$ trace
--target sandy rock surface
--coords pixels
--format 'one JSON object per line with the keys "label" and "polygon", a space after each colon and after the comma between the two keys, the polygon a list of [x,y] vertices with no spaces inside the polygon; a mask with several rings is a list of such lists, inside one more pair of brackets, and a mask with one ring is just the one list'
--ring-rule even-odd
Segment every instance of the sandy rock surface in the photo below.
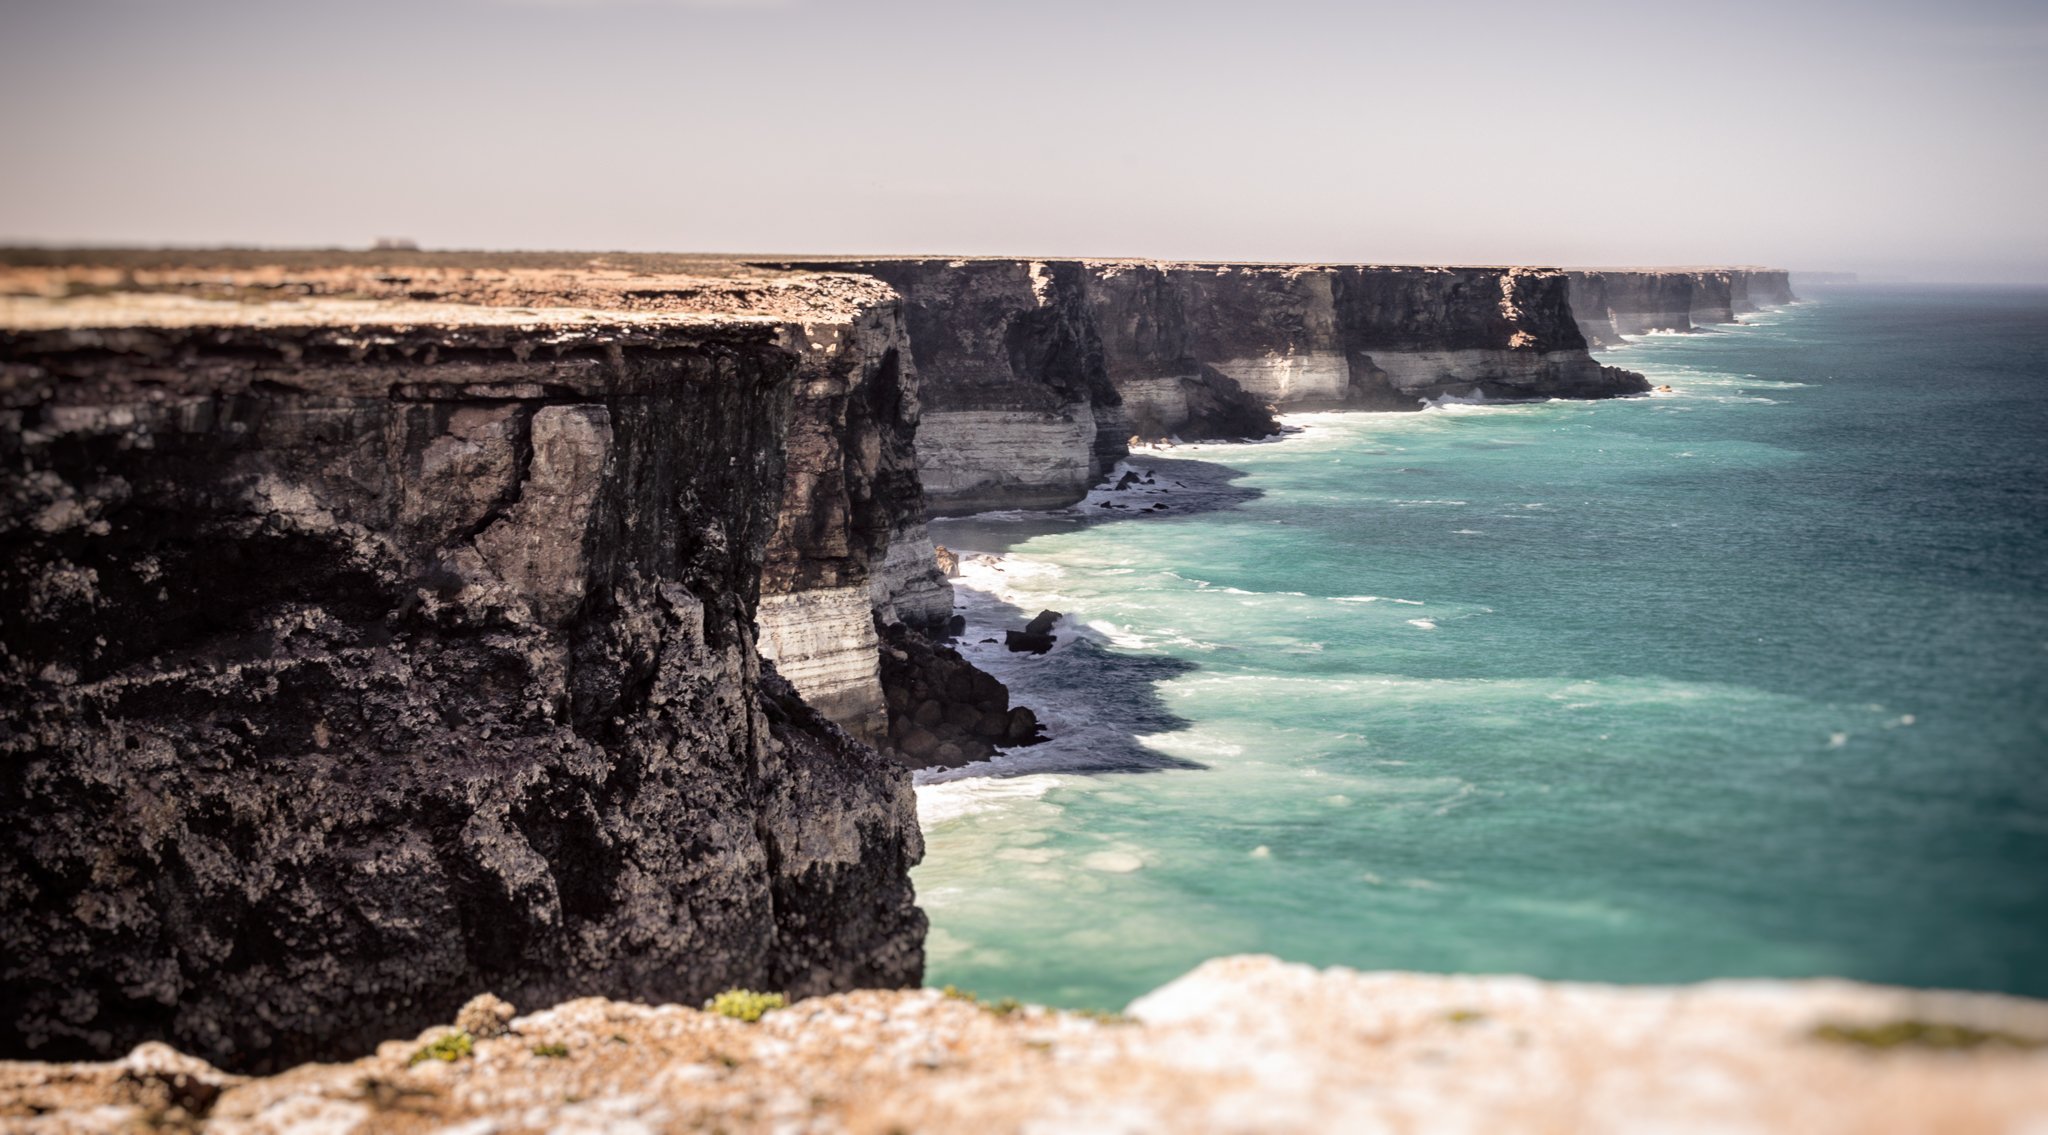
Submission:
{"label": "sandy rock surface", "polygon": [[[1673,989],[1554,984],[1523,978],[1319,971],[1262,957],[1219,959],[1133,1004],[1130,1019],[1105,1019],[1032,1007],[1006,1010],[933,991],[861,992],[805,1000],[752,1024],[678,1006],[647,1007],[585,998],[511,1020],[509,1034],[477,1037],[453,1060],[419,1054],[459,1047],[443,1027],[349,1064],[307,1065],[261,1080],[231,1077],[155,1044],[106,1064],[0,1064],[0,1128],[12,1132],[109,1132],[176,1126],[223,1133],[702,1131],[753,1132],[1504,1132],[2048,1132],[2048,1047],[2048,1004],[2012,998],[1903,990],[1838,982],[1720,982]],[[1981,1043],[1959,1051],[1919,1043],[1880,1047],[1815,1035],[1824,1026],[1870,1026],[1905,1021],[1960,1026]]]}

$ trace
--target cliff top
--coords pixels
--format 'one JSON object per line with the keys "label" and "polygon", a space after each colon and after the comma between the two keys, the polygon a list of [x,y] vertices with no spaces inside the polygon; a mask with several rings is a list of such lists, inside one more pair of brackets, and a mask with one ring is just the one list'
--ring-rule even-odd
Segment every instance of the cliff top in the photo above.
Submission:
{"label": "cliff top", "polygon": [[0,249],[0,327],[22,330],[123,327],[333,327],[338,326],[587,327],[596,322],[651,327],[704,326],[742,322],[827,322],[843,320],[892,293],[877,281],[852,274],[770,269],[719,257],[544,253],[465,253],[213,250],[78,250]]}
{"label": "cliff top", "polygon": [[2048,1005],[2014,998],[1892,989],[1835,981],[1711,983],[1682,989],[1577,985],[1518,978],[1320,971],[1263,957],[1215,960],[1110,1018],[975,1001],[930,990],[839,994],[800,1002],[751,1023],[694,1009],[582,999],[521,1017],[496,999],[478,999],[457,1017],[470,1032],[438,1028],[349,1064],[306,1065],[273,1077],[243,1080],[153,1043],[109,1064],[0,1064],[0,1114],[34,1131],[113,1130],[135,1120],[243,1132],[321,1130],[634,1130],[1007,1132],[1020,1130],[1279,1131],[1439,1130],[1620,1132],[1658,1129],[1829,1132],[2036,1130],[2048,1112]]}
{"label": "cliff top", "polygon": [[[1152,260],[1136,258],[1055,258],[911,256],[815,257],[621,253],[191,249],[72,249],[0,248],[0,328],[37,331],[122,327],[334,327],[338,326],[583,327],[605,322],[646,327],[707,326],[737,322],[835,322],[891,295],[885,284],[857,274],[859,266],[881,264],[1017,263],[1035,260],[1200,271],[1311,271],[1341,268],[1417,271],[1558,271],[1545,266],[1415,265]],[[1723,268],[1581,268],[1573,271],[1753,271],[1761,269]]]}

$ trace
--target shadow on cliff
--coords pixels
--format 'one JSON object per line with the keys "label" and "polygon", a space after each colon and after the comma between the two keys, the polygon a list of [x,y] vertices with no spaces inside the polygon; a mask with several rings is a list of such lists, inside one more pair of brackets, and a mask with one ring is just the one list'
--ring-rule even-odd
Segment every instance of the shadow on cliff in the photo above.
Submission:
{"label": "shadow on cliff", "polygon": [[[1050,740],[1034,746],[1006,750],[990,762],[923,774],[926,783],[973,777],[1009,777],[1049,773],[1074,774],[1127,773],[1201,769],[1203,764],[1163,754],[1143,744],[1139,738],[1187,729],[1193,723],[1170,710],[1158,692],[1160,683],[1201,669],[1185,659],[1117,651],[1097,633],[1065,617],[1054,629],[1059,641],[1048,654],[1011,653],[1003,643],[1004,631],[1023,627],[1038,611],[1018,608],[969,578],[955,579],[956,595],[970,626],[956,646],[972,662],[1009,685],[1015,703],[1030,706],[1043,720]],[[1243,472],[1207,461],[1159,456],[1137,453],[1126,464],[1138,477],[1124,489],[1100,489],[1079,505],[1053,513],[997,513],[933,523],[936,540],[959,549],[972,565],[984,556],[1005,554],[1031,538],[1119,522],[1170,523],[1180,518],[1237,507],[1263,494],[1234,484]]]}

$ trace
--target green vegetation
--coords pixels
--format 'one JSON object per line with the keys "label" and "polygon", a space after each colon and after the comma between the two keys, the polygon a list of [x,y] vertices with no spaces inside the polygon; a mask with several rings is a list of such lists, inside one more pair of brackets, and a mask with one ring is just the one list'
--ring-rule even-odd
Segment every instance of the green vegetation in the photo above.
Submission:
{"label": "green vegetation", "polygon": [[941,994],[949,999],[971,1002],[984,1010],[998,1016],[1008,1016],[1016,1013],[1025,1007],[1023,1003],[1014,998],[1003,998],[993,1002],[980,999],[974,992],[960,989],[952,984],[942,987]]}
{"label": "green vegetation", "polygon": [[562,1042],[535,1044],[531,1050],[534,1055],[546,1058],[566,1058],[569,1054],[568,1046]]}
{"label": "green vegetation", "polygon": [[431,1059],[449,1063],[471,1056],[473,1052],[473,1037],[466,1031],[452,1031],[441,1035],[418,1050],[408,1059],[408,1066],[414,1066]]}
{"label": "green vegetation", "polygon": [[2048,1047],[2048,1040],[1961,1025],[1910,1019],[1904,1019],[1870,1025],[1821,1024],[1811,1033],[1816,1039],[1876,1050],[1911,1048],[1942,1050],[1969,1050],[1987,1046],[1999,1046],[2025,1050]]}
{"label": "green vegetation", "polygon": [[737,988],[722,992],[705,1004],[706,1010],[728,1017],[748,1022],[758,1022],[766,1012],[787,1007],[787,998],[781,993],[761,993]]}
{"label": "green vegetation", "polygon": [[1072,1010],[1074,1015],[1089,1019],[1105,1025],[1123,1025],[1136,1023],[1136,1019],[1121,1012],[1109,1010],[1087,1009]]}
{"label": "green vegetation", "polygon": [[1471,1009],[1457,1009],[1444,1014],[1444,1019],[1455,1024],[1473,1024],[1486,1020],[1486,1015],[1482,1012]]}

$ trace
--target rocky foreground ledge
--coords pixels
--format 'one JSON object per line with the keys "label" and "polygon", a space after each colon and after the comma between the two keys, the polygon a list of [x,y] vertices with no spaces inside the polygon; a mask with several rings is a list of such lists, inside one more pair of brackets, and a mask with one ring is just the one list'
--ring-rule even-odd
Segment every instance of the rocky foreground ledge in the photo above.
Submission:
{"label": "rocky foreground ledge", "polygon": [[1698,1131],[2038,1133],[2048,1126],[2048,1003],[2001,996],[1913,991],[1835,981],[1717,982],[1675,989],[1564,984],[1521,978],[1322,971],[1258,956],[1214,960],[1111,1017],[987,1003],[933,990],[844,993],[802,1001],[751,1023],[696,1009],[580,999],[522,1017],[490,998],[471,1003],[460,1019],[469,1032],[439,1027],[349,1064],[306,1065],[269,1078],[241,1079],[153,1043],[114,1063],[0,1063],[0,1128],[23,1132],[123,1131],[165,1125],[215,1132],[524,1131],[930,1132],[1441,1131],[1601,1132]]}

